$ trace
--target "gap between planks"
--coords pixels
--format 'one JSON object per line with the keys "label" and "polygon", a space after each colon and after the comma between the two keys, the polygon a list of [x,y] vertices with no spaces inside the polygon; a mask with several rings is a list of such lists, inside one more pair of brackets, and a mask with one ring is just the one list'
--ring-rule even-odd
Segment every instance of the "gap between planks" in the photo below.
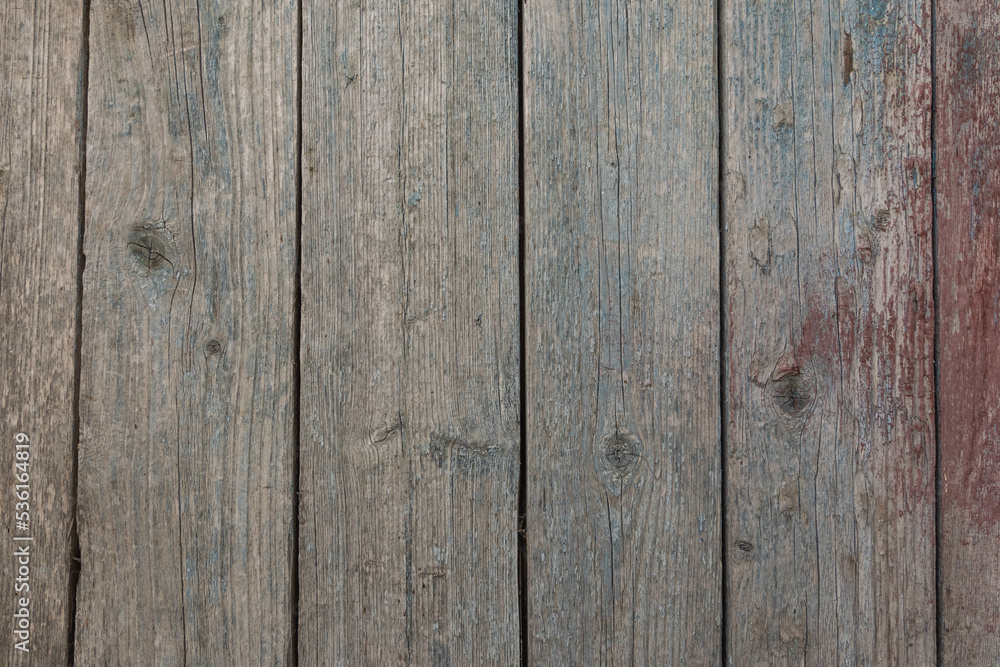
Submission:
{"label": "gap between planks", "polygon": [[67,665],[75,665],[75,650],[77,599],[82,564],[78,528],[78,504],[80,429],[80,394],[82,367],[83,283],[86,260],[84,249],[86,210],[87,141],[88,119],[90,14],[90,0],[85,0],[82,4],[80,65],[78,96],[79,149],[77,269],[72,401],[71,516],[69,579],[68,584]]}

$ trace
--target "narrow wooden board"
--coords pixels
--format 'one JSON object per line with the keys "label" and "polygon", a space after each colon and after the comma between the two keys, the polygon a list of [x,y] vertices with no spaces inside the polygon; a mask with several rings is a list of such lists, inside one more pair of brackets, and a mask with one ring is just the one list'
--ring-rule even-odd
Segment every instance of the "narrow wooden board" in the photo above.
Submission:
{"label": "narrow wooden board", "polygon": [[550,0],[533,0],[525,5],[524,37],[526,268],[528,642],[530,664],[717,664],[721,657],[720,477],[718,163],[714,4],[689,0],[638,5],[586,2],[569,7]]}
{"label": "narrow wooden board", "polygon": [[727,533],[728,656],[734,665],[811,664],[929,665],[935,662],[933,282],[930,117],[930,2],[757,3],[725,1],[721,34],[725,249]]}
{"label": "narrow wooden board", "polygon": [[299,656],[301,664],[513,664],[518,661],[517,504],[519,441],[517,97],[516,1],[361,3],[341,1],[307,3],[303,9],[302,354]]}
{"label": "narrow wooden board", "polygon": [[89,117],[82,364],[79,516],[82,568],[78,602],[76,664],[279,664],[292,660],[293,486],[293,386],[296,247],[296,100],[298,17],[295,2],[215,4],[97,0],[91,8]]}
{"label": "narrow wooden board", "polygon": [[1000,302],[996,299],[1000,288],[1000,133],[996,127],[1000,113],[1000,7],[990,0],[941,0],[936,18],[936,103],[937,207],[940,377],[941,607],[943,665],[1000,665],[1000,454],[997,425],[1000,414]]}
{"label": "narrow wooden board", "polygon": [[[28,2],[1,0],[0,5],[0,169],[0,335],[0,459],[4,564],[0,568],[0,635],[3,639],[0,662],[6,665],[54,665],[67,662],[73,596],[72,539],[73,517],[73,398],[78,289],[80,92],[83,6],[80,2]],[[21,599],[27,600],[28,637],[13,634],[20,627]],[[18,457],[17,434],[27,436],[27,446]],[[14,646],[26,639],[27,654]],[[28,518],[26,531],[15,518]],[[26,501],[15,497],[14,493],[27,494]]]}

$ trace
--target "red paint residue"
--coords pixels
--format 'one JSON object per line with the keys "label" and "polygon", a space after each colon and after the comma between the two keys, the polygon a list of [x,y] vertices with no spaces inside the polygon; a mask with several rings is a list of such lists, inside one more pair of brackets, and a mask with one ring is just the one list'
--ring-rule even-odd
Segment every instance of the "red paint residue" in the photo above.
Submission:
{"label": "red paint residue", "polygon": [[968,519],[983,533],[996,535],[1000,522],[1000,439],[997,434],[997,407],[1000,401],[1000,222],[1000,137],[995,116],[997,96],[1000,92],[1000,47],[996,40],[1000,18],[981,1],[959,5],[947,3],[939,48],[943,85],[938,108],[939,118],[938,217],[940,320],[940,408],[943,508],[946,531],[949,517]]}

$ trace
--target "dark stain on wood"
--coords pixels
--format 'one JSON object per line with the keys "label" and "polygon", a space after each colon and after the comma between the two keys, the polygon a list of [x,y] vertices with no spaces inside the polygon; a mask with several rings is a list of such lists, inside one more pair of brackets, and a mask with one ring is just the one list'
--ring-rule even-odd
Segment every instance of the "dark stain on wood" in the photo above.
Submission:
{"label": "dark stain on wood", "polygon": [[843,75],[843,85],[850,85],[851,75],[854,70],[854,57],[851,33],[844,32],[843,37],[843,47],[842,51],[843,61],[842,65]]}

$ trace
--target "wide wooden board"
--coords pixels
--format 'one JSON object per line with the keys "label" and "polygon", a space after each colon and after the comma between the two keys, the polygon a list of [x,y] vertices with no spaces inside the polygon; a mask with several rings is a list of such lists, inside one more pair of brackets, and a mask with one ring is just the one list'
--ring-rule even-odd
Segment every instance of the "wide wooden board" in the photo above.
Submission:
{"label": "wide wooden board", "polygon": [[[0,569],[0,634],[3,638],[0,662],[6,665],[57,665],[68,660],[73,595],[74,425],[74,363],[77,316],[79,236],[80,100],[83,7],[81,2],[32,2],[0,1],[0,285],[0,492],[3,498],[3,564]],[[27,610],[27,636],[14,635],[20,625],[22,610]],[[17,450],[17,435],[25,434],[27,447]]]}
{"label": "wide wooden board", "polygon": [[690,1],[637,4],[585,1],[570,6],[548,0],[532,0],[524,5],[524,73],[527,488],[527,636],[531,665],[713,664],[721,659],[720,477],[718,163],[714,3]]}
{"label": "wide wooden board", "polygon": [[463,2],[362,3],[308,2],[303,9],[301,497],[299,657],[302,664],[513,664],[518,662],[517,503],[519,440],[517,101],[517,4],[510,0]]}
{"label": "wide wooden board", "polygon": [[1000,415],[1000,301],[1000,146],[1000,6],[989,0],[940,0],[936,18],[936,200],[937,208],[939,317],[940,497],[942,665],[1000,665],[1000,456],[998,422]]}
{"label": "wide wooden board", "polygon": [[293,387],[296,248],[296,100],[298,17],[295,2],[207,4],[196,2],[143,3],[136,0],[97,0],[91,7],[88,158],[82,355],[79,517],[82,570],[78,601],[76,664],[217,665],[283,664],[292,659],[293,487]]}
{"label": "wide wooden board", "polygon": [[721,31],[725,251],[727,532],[728,655],[732,664],[927,665],[935,661],[933,272],[930,126],[931,114],[931,2],[748,2],[724,0]]}

